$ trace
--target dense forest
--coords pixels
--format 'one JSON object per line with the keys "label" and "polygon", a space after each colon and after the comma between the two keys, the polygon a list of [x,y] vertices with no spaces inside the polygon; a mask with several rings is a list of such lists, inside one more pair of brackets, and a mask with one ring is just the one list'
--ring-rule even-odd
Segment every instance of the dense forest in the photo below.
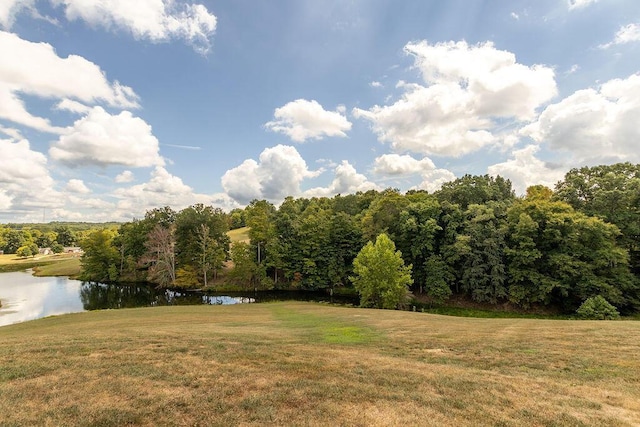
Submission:
{"label": "dense forest", "polygon": [[[277,288],[319,290],[354,286],[354,261],[365,245],[383,234],[391,240],[411,273],[410,292],[426,301],[441,303],[453,296],[464,296],[476,302],[495,304],[508,302],[523,308],[546,306],[573,313],[588,298],[600,296],[623,313],[637,312],[640,308],[640,165],[621,164],[573,169],[552,189],[540,186],[530,187],[524,197],[516,197],[509,180],[498,177],[467,175],[446,184],[437,192],[411,191],[405,193],[392,189],[323,198],[288,198],[278,207],[264,200],[254,200],[245,208],[227,212],[198,204],[177,212],[168,207],[148,211],[144,218],[119,225],[86,232],[79,243],[83,249],[83,279],[93,281],[146,281],[167,287],[210,287],[225,268],[225,281],[245,288],[268,289]],[[248,226],[250,241],[230,244],[227,230]],[[12,243],[14,230],[6,228],[0,234],[0,249]]]}

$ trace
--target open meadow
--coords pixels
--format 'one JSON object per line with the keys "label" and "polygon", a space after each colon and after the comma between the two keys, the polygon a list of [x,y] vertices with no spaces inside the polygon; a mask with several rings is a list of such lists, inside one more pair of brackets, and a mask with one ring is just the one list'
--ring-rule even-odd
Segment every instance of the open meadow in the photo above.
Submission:
{"label": "open meadow", "polygon": [[363,425],[632,426],[640,423],[640,323],[632,321],[590,321],[460,318],[410,312],[362,309],[296,302],[225,306],[184,306],[90,312],[43,319],[0,328],[0,411],[3,425],[149,425]]}
{"label": "open meadow", "polygon": [[42,255],[37,255],[33,257],[20,258],[13,254],[4,254],[0,256],[0,272],[19,271],[33,268],[35,276],[75,276],[79,274],[81,269],[80,256],[77,254],[64,254]]}

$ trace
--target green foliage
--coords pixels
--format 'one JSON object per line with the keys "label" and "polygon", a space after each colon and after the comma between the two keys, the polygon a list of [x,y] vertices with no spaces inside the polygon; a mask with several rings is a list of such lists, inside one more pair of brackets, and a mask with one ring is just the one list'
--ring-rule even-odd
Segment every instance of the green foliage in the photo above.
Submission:
{"label": "green foliage", "polygon": [[424,268],[425,272],[425,277],[424,281],[425,287],[425,292],[432,302],[436,304],[442,304],[453,294],[449,284],[454,280],[455,276],[451,272],[447,265],[439,255],[431,255],[425,262]]}
{"label": "green foliage", "polygon": [[361,306],[389,309],[398,308],[406,302],[408,297],[408,286],[413,283],[411,276],[411,265],[405,266],[400,251],[396,251],[395,243],[384,233],[377,237],[375,243],[369,242],[363,247],[354,260],[354,275],[351,279],[360,296]]}
{"label": "green foliage", "polygon": [[246,289],[252,289],[255,278],[257,269],[257,265],[254,259],[253,253],[249,244],[244,242],[236,242],[231,246],[230,253],[230,257],[233,264],[233,268],[229,274],[229,278],[233,283],[237,284]]}
{"label": "green foliage", "polygon": [[504,204],[497,202],[490,202],[486,205],[470,205],[466,212],[467,220],[463,229],[464,239],[459,240],[462,249],[461,260],[463,267],[461,281],[462,289],[470,294],[475,301],[482,302],[496,303],[507,296],[507,283],[505,257],[506,210]]}
{"label": "green foliage", "polygon": [[57,242],[64,247],[68,247],[75,246],[77,242],[77,238],[76,234],[72,231],[70,227],[65,225],[66,226],[59,226],[55,228],[56,238]]}
{"label": "green foliage", "polygon": [[570,204],[573,208],[590,216],[596,216],[616,225],[622,232],[617,238],[622,246],[628,250],[630,255],[630,264],[636,275],[640,275],[640,164],[622,163],[573,169],[566,174],[564,180],[557,184],[555,198]]}
{"label": "green foliage", "polygon": [[82,267],[81,279],[86,281],[109,282],[117,280],[117,275],[114,271],[113,266],[117,265],[119,259],[118,252],[112,243],[116,233],[111,230],[106,229],[91,231],[80,243],[84,252],[81,259]]}
{"label": "green foliage", "polygon": [[582,319],[595,320],[612,320],[619,319],[620,315],[616,308],[608,302],[605,298],[600,295],[587,298],[576,311],[577,316]]}
{"label": "green foliage", "polygon": [[468,174],[451,182],[443,184],[441,189],[435,193],[439,200],[459,205],[462,209],[466,209],[473,204],[481,205],[491,201],[502,202],[507,202],[515,199],[515,195],[510,181],[499,176],[495,178],[489,175],[479,176],[474,176]]}
{"label": "green foliage", "polygon": [[33,256],[37,254],[37,246],[35,253],[30,245],[25,245],[17,249],[16,254],[18,257],[25,258]]}

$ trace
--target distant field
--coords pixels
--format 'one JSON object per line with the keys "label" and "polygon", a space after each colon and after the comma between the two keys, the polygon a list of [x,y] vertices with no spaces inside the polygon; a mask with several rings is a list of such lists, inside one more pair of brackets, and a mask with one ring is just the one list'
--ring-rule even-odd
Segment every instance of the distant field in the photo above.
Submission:
{"label": "distant field", "polygon": [[246,242],[248,243],[250,241],[248,233],[249,231],[249,227],[243,227],[241,228],[240,228],[228,231],[227,234],[231,240],[232,243],[239,242]]}
{"label": "distant field", "polygon": [[419,313],[348,308],[309,303],[266,303],[236,306],[184,306],[90,312],[50,318],[0,328],[0,411],[5,425],[325,425],[580,426],[640,426],[640,323],[629,321],[605,322],[459,318]]}
{"label": "distant field", "polygon": [[76,276],[80,273],[81,269],[80,256],[65,258],[55,262],[36,267],[34,275],[37,276]]}
{"label": "distant field", "polygon": [[[79,273],[80,265],[80,257],[76,254],[38,255],[34,257],[20,258],[13,254],[8,254],[4,255],[0,255],[0,272],[25,270],[30,268],[39,269],[38,275],[48,275],[53,276],[57,275],[64,276],[71,276]],[[45,273],[50,272],[51,274]]]}

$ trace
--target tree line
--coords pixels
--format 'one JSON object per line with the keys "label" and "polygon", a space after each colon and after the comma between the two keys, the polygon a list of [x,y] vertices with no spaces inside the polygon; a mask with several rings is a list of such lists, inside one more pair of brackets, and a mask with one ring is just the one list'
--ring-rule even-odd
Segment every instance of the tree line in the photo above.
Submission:
{"label": "tree line", "polygon": [[[287,198],[277,207],[265,200],[254,200],[245,208],[228,212],[198,204],[177,212],[167,207],[151,210],[141,219],[89,233],[82,241],[84,279],[95,281],[148,281],[163,286],[208,287],[226,266],[225,281],[253,289],[278,288],[317,290],[354,286],[362,277],[354,260],[367,244],[382,235],[390,240],[410,275],[402,284],[414,294],[436,303],[444,302],[453,295],[463,295],[475,301],[493,304],[508,302],[522,307],[553,306],[572,313],[588,298],[600,296],[623,312],[636,312],[640,307],[640,165],[620,164],[573,169],[552,189],[540,186],[529,187],[525,196],[516,197],[509,180],[500,177],[466,175],[444,185],[437,192],[385,190],[322,198]],[[230,245],[227,230],[244,226],[249,227],[249,241]]]}
{"label": "tree line", "polygon": [[21,257],[31,257],[38,255],[40,248],[48,248],[54,253],[61,253],[65,247],[74,247],[81,238],[82,234],[91,227],[81,227],[81,230],[74,230],[68,225],[59,225],[29,224],[25,225],[9,224],[5,226],[0,225],[0,250],[5,254],[15,254]]}

